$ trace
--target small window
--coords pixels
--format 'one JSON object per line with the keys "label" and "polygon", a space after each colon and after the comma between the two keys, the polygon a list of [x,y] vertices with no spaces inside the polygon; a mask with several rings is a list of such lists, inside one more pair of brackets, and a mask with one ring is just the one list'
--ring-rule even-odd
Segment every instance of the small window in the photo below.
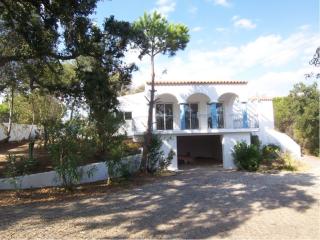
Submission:
{"label": "small window", "polygon": [[132,120],[132,112],[124,112],[124,119],[127,120]]}

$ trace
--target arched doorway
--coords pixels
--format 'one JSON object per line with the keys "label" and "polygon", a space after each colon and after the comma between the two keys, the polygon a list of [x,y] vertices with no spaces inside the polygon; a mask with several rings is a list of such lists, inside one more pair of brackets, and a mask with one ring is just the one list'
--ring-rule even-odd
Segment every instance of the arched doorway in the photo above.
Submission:
{"label": "arched doorway", "polygon": [[219,113],[222,116],[224,128],[234,128],[234,124],[235,120],[239,117],[241,117],[241,103],[240,103],[238,95],[234,93],[224,93],[218,98],[218,102],[221,109]]}
{"label": "arched doorway", "polygon": [[183,119],[185,124],[184,128],[187,129],[207,129],[208,127],[208,105],[210,101],[210,98],[206,95],[202,93],[194,93],[188,97],[185,104],[184,105],[184,119]]}

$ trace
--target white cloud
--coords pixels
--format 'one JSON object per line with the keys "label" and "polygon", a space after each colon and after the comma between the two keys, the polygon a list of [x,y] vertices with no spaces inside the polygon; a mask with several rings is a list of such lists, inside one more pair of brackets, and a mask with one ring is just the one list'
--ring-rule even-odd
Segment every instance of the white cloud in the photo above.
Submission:
{"label": "white cloud", "polygon": [[[285,37],[272,34],[259,37],[245,44],[231,46],[215,50],[206,49],[202,50],[189,50],[183,54],[183,57],[179,56],[172,58],[162,57],[156,58],[156,79],[160,80],[207,80],[211,79],[224,80],[237,79],[249,81],[249,86],[253,95],[256,93],[274,96],[287,94],[294,84],[299,81],[305,81],[304,74],[312,71],[308,63],[319,43],[319,34],[304,31],[300,31]],[[141,63],[136,57],[136,61],[139,67],[139,72],[134,74],[133,85],[139,85],[150,78],[150,66],[149,59],[145,58]],[[167,69],[167,74],[162,75],[163,69]],[[131,59],[135,60],[133,54]]]}
{"label": "white cloud", "polygon": [[193,32],[199,32],[203,30],[203,27],[199,26],[195,27],[190,30]]}
{"label": "white cloud", "polygon": [[217,5],[226,7],[230,7],[231,5],[231,3],[227,0],[213,0],[214,4]]}
{"label": "white cloud", "polygon": [[252,22],[252,20],[244,18],[240,18],[239,16],[233,16],[231,20],[233,21],[233,25],[238,28],[249,29],[249,30],[252,29],[256,28],[256,24]]}
{"label": "white cloud", "polygon": [[218,27],[214,29],[218,32],[227,32],[228,29],[223,27]]}
{"label": "white cloud", "polygon": [[307,24],[303,25],[302,25],[298,27],[299,30],[304,31],[310,30],[311,26]]}
{"label": "white cloud", "polygon": [[196,6],[193,6],[189,7],[188,11],[189,13],[194,15],[198,12],[198,8]]}
{"label": "white cloud", "polygon": [[288,94],[289,90],[291,90],[294,84],[298,83],[302,81],[308,84],[312,82],[312,79],[309,80],[305,78],[305,74],[312,71],[312,69],[310,66],[302,67],[296,70],[286,71],[274,71],[268,72],[253,80],[249,82],[248,87],[249,85],[249,91],[254,95],[265,95],[273,97],[276,96],[284,96]]}
{"label": "white cloud", "polygon": [[154,10],[162,14],[162,15],[167,17],[169,13],[170,13],[175,11],[176,3],[174,0],[157,0],[156,4],[156,8],[152,10]]}

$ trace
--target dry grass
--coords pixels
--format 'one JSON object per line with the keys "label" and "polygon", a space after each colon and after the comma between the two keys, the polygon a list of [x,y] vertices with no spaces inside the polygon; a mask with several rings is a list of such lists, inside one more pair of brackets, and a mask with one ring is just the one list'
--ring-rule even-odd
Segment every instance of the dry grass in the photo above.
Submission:
{"label": "dry grass", "polygon": [[302,172],[307,171],[310,167],[303,162],[295,159],[287,153],[285,153],[278,156],[278,157],[274,159],[264,160],[260,166],[258,171],[260,172],[269,173],[276,173],[281,171],[298,172]]}

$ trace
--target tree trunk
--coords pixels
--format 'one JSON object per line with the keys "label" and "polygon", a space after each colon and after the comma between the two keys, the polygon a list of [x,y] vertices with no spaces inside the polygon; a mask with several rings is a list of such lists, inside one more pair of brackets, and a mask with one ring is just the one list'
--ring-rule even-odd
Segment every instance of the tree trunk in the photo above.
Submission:
{"label": "tree trunk", "polygon": [[76,100],[74,99],[72,103],[70,117],[69,121],[70,119],[70,121],[73,120],[74,111],[75,105]]}
{"label": "tree trunk", "polygon": [[12,128],[12,120],[13,116],[14,100],[14,89],[15,88],[11,87],[11,97],[9,107],[9,120],[7,134],[7,141],[9,141]]}
{"label": "tree trunk", "polygon": [[30,130],[29,135],[29,141],[33,140],[34,139],[30,139],[34,137],[32,137],[33,128],[35,121],[35,113],[34,100],[33,93],[33,89],[31,89],[30,98],[31,105],[32,115],[32,121]]}
{"label": "tree trunk", "polygon": [[147,131],[144,137],[143,153],[141,165],[141,170],[145,172],[148,170],[148,157],[147,159],[150,143],[151,143],[153,127],[153,111],[154,105],[155,85],[155,75],[154,60],[154,56],[152,53],[151,58],[151,86],[149,104],[148,114]]}
{"label": "tree trunk", "polygon": [[33,154],[35,139],[35,135],[32,135],[34,123],[35,117],[34,106],[33,89],[31,89],[31,100],[32,116],[32,121],[30,130],[29,135],[29,159],[33,159]]}
{"label": "tree trunk", "polygon": [[47,124],[45,124],[43,125],[43,129],[44,133],[43,131],[44,137],[43,135],[44,139],[44,149],[47,149],[48,142],[49,138]]}

